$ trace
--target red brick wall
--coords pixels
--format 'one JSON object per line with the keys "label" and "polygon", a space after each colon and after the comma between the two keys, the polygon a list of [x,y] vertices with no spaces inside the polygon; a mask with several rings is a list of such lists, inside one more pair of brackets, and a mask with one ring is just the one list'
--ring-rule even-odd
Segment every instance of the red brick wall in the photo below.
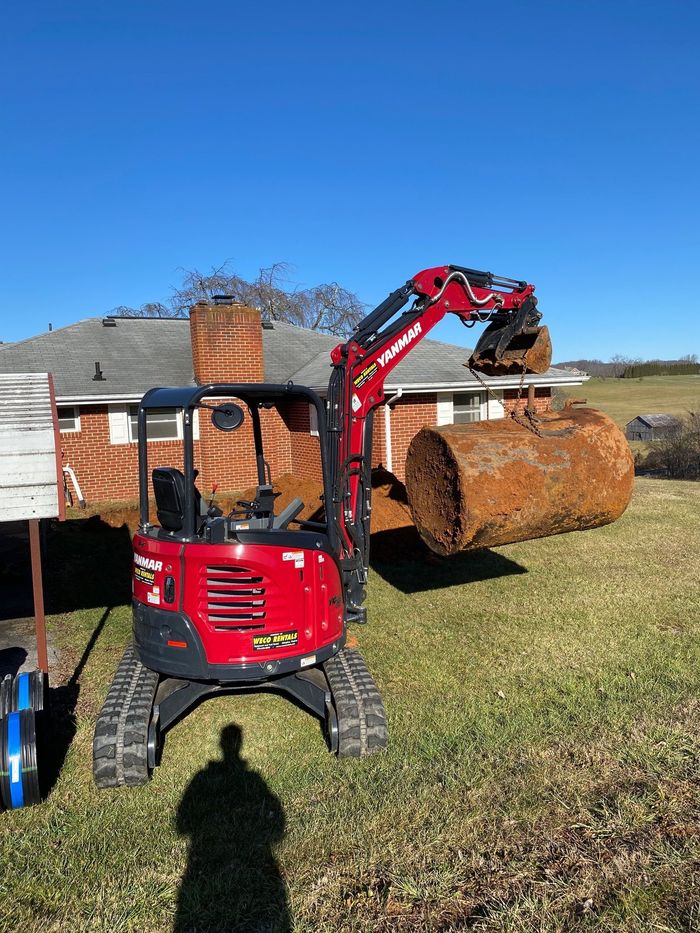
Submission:
{"label": "red brick wall", "polygon": [[[88,501],[97,501],[135,498],[138,494],[138,456],[136,443],[111,444],[107,411],[106,405],[80,407],[80,432],[70,432],[59,434],[64,464],[69,464],[74,469],[84,497]],[[182,469],[182,443],[178,441],[152,441],[148,445],[149,469],[159,466],[173,466]],[[195,441],[195,457],[197,457],[199,444]]]}
{"label": "red brick wall", "polygon": [[[392,406],[391,419],[391,434],[393,461],[393,473],[402,481],[405,477],[405,459],[409,444],[417,432],[426,425],[435,425],[437,421],[437,395],[432,393],[404,395]],[[380,430],[382,438],[384,433],[384,414],[381,408],[376,413],[375,428],[379,427],[378,423],[381,418],[382,425]]]}
{"label": "red brick wall", "polygon": [[[138,495],[138,460],[136,443],[111,444],[106,404],[80,408],[81,432],[60,434],[64,460],[74,468],[85,498],[91,501],[132,498]],[[195,464],[200,470],[199,486],[205,494],[216,481],[222,491],[238,491],[257,482],[250,416],[238,431],[230,433],[217,431],[210,423],[209,413],[203,409],[200,413],[200,441],[195,441]],[[261,418],[265,451],[274,478],[288,472],[307,478],[321,480],[321,465],[318,439],[310,434],[309,410],[307,402],[289,402],[277,410],[261,411]],[[435,424],[437,420],[436,394],[406,395],[392,406],[391,423],[394,473],[403,480],[406,451],[413,437],[422,426]],[[168,465],[182,468],[182,443],[178,441],[153,441],[148,444],[149,468]],[[381,406],[375,413],[373,453],[373,465],[387,465],[384,431],[384,410]],[[539,412],[551,408],[551,390],[547,387],[536,389],[535,406]],[[508,413],[516,404],[517,390],[505,390],[504,407]],[[521,411],[527,403],[525,392],[518,405]]]}
{"label": "red brick wall", "polygon": [[[518,394],[518,390],[504,390],[504,408],[507,413],[517,410],[523,412],[527,406],[527,388],[525,388],[519,401],[517,400]],[[537,387],[535,390],[535,398],[534,403],[535,411],[540,412],[551,410],[552,400],[551,391],[551,387]]]}
{"label": "red brick wall", "polygon": [[300,477],[321,481],[322,477],[319,438],[310,434],[310,423],[309,404],[303,401],[292,401],[280,406],[280,414],[282,421],[288,432],[289,444],[289,464],[288,471]]}

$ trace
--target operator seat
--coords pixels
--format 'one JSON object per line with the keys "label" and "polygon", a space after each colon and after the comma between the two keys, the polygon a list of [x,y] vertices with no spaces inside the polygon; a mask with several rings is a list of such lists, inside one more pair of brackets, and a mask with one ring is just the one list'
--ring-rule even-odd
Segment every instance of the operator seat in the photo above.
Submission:
{"label": "operator seat", "polygon": [[[180,470],[170,467],[162,467],[152,470],[152,481],[156,504],[156,511],[159,524],[165,531],[176,532],[182,530],[184,524],[185,510],[185,477]],[[201,495],[198,489],[194,485],[194,505],[195,523],[201,512]]]}

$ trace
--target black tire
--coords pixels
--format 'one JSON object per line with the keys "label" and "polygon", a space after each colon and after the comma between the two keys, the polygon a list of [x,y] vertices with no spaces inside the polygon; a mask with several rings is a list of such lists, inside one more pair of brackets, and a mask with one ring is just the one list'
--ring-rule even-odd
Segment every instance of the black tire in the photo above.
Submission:
{"label": "black tire", "polygon": [[98,789],[120,786],[139,786],[148,782],[151,771],[148,764],[148,732],[159,675],[144,666],[137,657],[133,644],[129,644],[125,651],[97,720],[93,742],[93,776]]}
{"label": "black tire", "polygon": [[0,718],[4,718],[13,709],[12,702],[13,683],[14,679],[11,674],[7,674],[0,682]]}
{"label": "black tire", "polygon": [[323,665],[331,691],[337,717],[337,756],[342,757],[363,757],[384,750],[388,743],[388,732],[386,716],[382,700],[376,685],[360,653],[353,649],[344,648]]}
{"label": "black tire", "polygon": [[24,672],[17,674],[12,685],[12,709],[17,710],[25,708],[31,708],[37,713],[45,711],[48,699],[48,676],[42,671],[37,669],[30,672]]}
{"label": "black tire", "polygon": [[28,708],[10,712],[0,721],[0,798],[5,809],[16,809],[41,803],[41,794],[38,767],[37,742],[34,710]]}

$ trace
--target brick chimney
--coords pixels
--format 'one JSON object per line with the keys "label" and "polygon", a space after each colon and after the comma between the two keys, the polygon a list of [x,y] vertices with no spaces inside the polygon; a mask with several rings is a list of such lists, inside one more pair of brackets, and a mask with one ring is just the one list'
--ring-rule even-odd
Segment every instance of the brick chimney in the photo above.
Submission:
{"label": "brick chimney", "polygon": [[194,375],[197,382],[201,384],[212,382],[264,382],[264,366],[261,319],[259,311],[241,304],[226,296],[216,296],[211,302],[200,301],[190,309],[190,328]]}
{"label": "brick chimney", "polygon": [[[190,309],[190,330],[194,376],[198,384],[264,382],[264,367],[261,318],[258,310],[236,303],[230,297],[218,296],[209,301],[199,302]],[[223,433],[212,426],[209,412],[203,409],[199,414],[199,441],[195,445],[195,464],[200,472],[198,483],[203,494],[207,494],[213,483],[217,483],[222,491],[234,491],[256,483],[257,477],[251,419],[247,415],[243,427],[231,434]]]}

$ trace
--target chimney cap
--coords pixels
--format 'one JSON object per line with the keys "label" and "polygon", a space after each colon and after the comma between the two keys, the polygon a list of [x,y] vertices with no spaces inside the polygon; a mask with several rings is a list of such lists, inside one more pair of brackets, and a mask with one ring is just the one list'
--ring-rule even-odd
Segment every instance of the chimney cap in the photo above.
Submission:
{"label": "chimney cap", "polygon": [[234,296],[230,295],[222,294],[217,294],[212,296],[212,303],[216,305],[224,305],[236,303]]}

